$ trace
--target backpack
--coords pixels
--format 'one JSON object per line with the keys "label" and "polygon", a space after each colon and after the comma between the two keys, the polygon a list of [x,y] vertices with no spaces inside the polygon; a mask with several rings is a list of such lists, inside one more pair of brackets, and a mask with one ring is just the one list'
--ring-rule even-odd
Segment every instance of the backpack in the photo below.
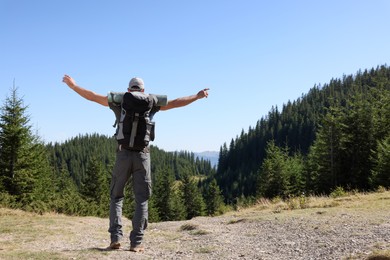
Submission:
{"label": "backpack", "polygon": [[121,113],[118,122],[118,127],[116,135],[116,138],[119,144],[125,149],[140,151],[147,147],[150,141],[154,141],[154,122],[151,121],[149,117],[150,112],[153,107],[154,103],[153,97],[142,92],[126,92],[123,96],[121,104]]}

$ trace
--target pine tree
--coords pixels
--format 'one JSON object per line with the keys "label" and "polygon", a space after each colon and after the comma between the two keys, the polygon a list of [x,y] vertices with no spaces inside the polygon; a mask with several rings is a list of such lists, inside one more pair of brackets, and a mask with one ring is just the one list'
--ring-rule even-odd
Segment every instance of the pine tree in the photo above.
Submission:
{"label": "pine tree", "polygon": [[372,170],[372,176],[370,179],[371,182],[373,187],[376,188],[379,186],[384,186],[382,187],[390,188],[390,135],[382,141],[378,142],[377,150],[374,156],[374,166]]}
{"label": "pine tree", "polygon": [[203,199],[199,189],[196,184],[191,178],[188,174],[185,174],[182,181],[182,188],[183,200],[186,210],[186,219],[190,219],[197,216],[203,216],[205,207]]}
{"label": "pine tree", "polygon": [[209,184],[207,188],[205,197],[206,211],[207,214],[212,216],[222,212],[220,212],[221,207],[223,204],[223,198],[222,198],[220,190],[218,186],[215,178],[213,178]]}
{"label": "pine tree", "polygon": [[81,196],[76,185],[70,175],[67,169],[65,162],[62,162],[60,169],[60,173],[55,180],[54,185],[55,191],[52,198],[51,202],[50,202],[52,210],[56,212],[61,213],[72,215],[88,215],[88,204]]}
{"label": "pine tree", "polygon": [[155,223],[160,221],[159,214],[158,216],[158,211],[156,207],[155,196],[151,196],[151,197],[148,202],[148,221],[152,223]]}
{"label": "pine tree", "polygon": [[30,210],[41,213],[47,211],[51,209],[51,203],[52,199],[56,192],[55,187],[53,184],[56,180],[56,176],[54,175],[47,155],[48,155],[47,151],[43,142],[38,140],[38,136],[35,142],[34,151],[35,158],[31,162],[31,166],[30,170],[35,172],[36,180],[34,185],[32,194],[31,201],[28,206]]}
{"label": "pine tree", "polygon": [[98,204],[102,202],[107,202],[108,192],[108,187],[104,170],[102,165],[96,158],[92,158],[89,162],[87,169],[85,178],[82,185],[81,192],[87,199],[87,200],[92,201]]}
{"label": "pine tree", "polygon": [[173,185],[171,193],[171,197],[169,201],[170,215],[169,219],[173,221],[178,221],[186,219],[186,209],[184,205],[183,196],[182,191],[181,190],[177,188],[177,185]]}
{"label": "pine tree", "polygon": [[173,172],[169,171],[170,170],[166,167],[163,168],[155,172],[155,179],[154,186],[152,194],[158,214],[159,219],[162,221],[166,221],[171,220],[172,215],[171,204],[172,194],[173,176]]}
{"label": "pine tree", "polygon": [[308,155],[307,172],[310,173],[306,180],[308,184],[313,184],[306,187],[315,192],[324,193],[328,193],[336,187],[342,185],[344,176],[342,170],[341,172],[343,161],[343,155],[341,147],[342,131],[343,126],[341,121],[342,113],[339,108],[331,108],[328,113],[324,118],[321,126],[317,134],[317,138],[313,145],[310,147],[310,151]]}
{"label": "pine tree", "polygon": [[[51,187],[48,183],[50,176],[46,151],[38,136],[32,134],[31,127],[29,124],[29,118],[26,114],[27,106],[23,106],[23,100],[18,97],[17,88],[14,86],[11,90],[11,96],[6,98],[4,105],[1,109],[0,124],[0,179],[2,191],[14,196],[19,203],[23,206],[30,206],[31,202],[35,200],[46,200]],[[41,193],[42,189],[46,188],[47,193]],[[33,207],[41,207],[37,203]]]}
{"label": "pine tree", "polygon": [[304,160],[301,154],[300,153],[296,153],[295,155],[288,157],[287,161],[286,162],[286,168],[288,179],[288,184],[286,192],[286,195],[294,197],[302,195],[305,191],[304,167]]}
{"label": "pine tree", "polygon": [[263,163],[261,170],[259,171],[258,186],[258,196],[269,198],[272,198],[277,196],[284,197],[287,195],[286,193],[288,189],[288,178],[285,161],[288,159],[288,155],[279,148],[275,144],[272,139],[268,144],[266,150],[266,157]]}
{"label": "pine tree", "polygon": [[348,109],[340,116],[343,123],[341,128],[342,134],[342,139],[340,139],[340,146],[343,159],[340,171],[342,175],[341,181],[341,186],[365,190],[369,189],[369,179],[371,174],[372,164],[370,159],[376,147],[376,140],[374,140],[373,105],[372,105],[375,101],[368,92],[364,96],[361,94],[354,95],[348,102]]}
{"label": "pine tree", "polygon": [[[373,134],[377,143],[376,148],[372,155],[371,160],[373,164],[373,167],[371,171],[372,175],[370,178],[370,182],[373,188],[377,188],[378,186],[382,186],[388,188],[390,187],[390,91],[382,88],[377,91],[373,89],[372,93],[376,100],[373,104],[373,118],[374,132]],[[385,84],[386,80],[383,79],[383,81],[377,84]]]}

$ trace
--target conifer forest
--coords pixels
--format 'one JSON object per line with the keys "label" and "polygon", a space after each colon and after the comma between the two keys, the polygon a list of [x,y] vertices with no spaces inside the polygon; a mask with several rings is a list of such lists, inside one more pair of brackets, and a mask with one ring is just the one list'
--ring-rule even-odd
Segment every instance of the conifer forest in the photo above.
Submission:
{"label": "conifer forest", "polygon": [[[202,159],[187,151],[168,152],[151,145],[152,176],[153,192],[149,204],[149,218],[151,222],[189,219],[204,215],[217,215],[241,203],[255,203],[258,198],[284,198],[313,195],[327,195],[336,189],[363,191],[375,190],[379,187],[390,188],[390,69],[386,64],[339,78],[331,79],[329,83],[314,86],[305,94],[293,101],[287,100],[283,107],[272,107],[265,116],[253,114],[254,121],[260,116],[255,126],[250,127],[220,146],[218,166],[214,168],[208,160]],[[72,215],[107,217],[109,209],[109,196],[111,173],[115,160],[116,142],[113,137],[93,133],[74,137],[62,143],[44,143],[31,127],[29,115],[18,90],[15,86],[2,100],[0,115],[0,206],[38,212],[54,212]],[[133,197],[130,182],[126,191],[123,214],[130,218],[133,211]]]}

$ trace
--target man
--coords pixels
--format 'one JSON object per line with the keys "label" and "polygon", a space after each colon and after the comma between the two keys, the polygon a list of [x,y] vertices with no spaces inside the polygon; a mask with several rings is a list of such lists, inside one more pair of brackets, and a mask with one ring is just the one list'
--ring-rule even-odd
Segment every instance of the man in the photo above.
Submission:
{"label": "man", "polygon": [[[112,174],[112,179],[110,189],[110,205],[109,230],[111,238],[111,242],[108,249],[119,249],[121,245],[120,242],[123,236],[121,219],[124,194],[124,188],[130,176],[133,178],[133,188],[135,199],[135,210],[132,221],[132,230],[130,233],[130,251],[139,252],[145,251],[141,243],[148,223],[148,200],[151,194],[151,185],[150,156],[148,146],[141,150],[125,149],[120,145],[118,145],[115,165]],[[82,97],[86,99],[97,103],[104,106],[108,106],[112,109],[116,116],[116,122],[119,122],[119,118],[121,114],[121,110],[120,106],[114,106],[114,98],[113,94],[105,96],[83,88],[77,85],[74,79],[65,74],[62,81]],[[197,100],[208,96],[208,90],[207,88],[200,91],[195,95],[170,100],[161,105],[155,104],[150,112],[150,119],[157,112],[185,106]],[[128,92],[144,92],[144,81],[140,78],[132,78],[129,83]]]}

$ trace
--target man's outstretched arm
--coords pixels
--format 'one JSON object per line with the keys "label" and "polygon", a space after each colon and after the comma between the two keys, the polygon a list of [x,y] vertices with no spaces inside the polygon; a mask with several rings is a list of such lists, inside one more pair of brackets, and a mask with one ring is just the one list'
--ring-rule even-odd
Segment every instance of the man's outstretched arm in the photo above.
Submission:
{"label": "man's outstretched arm", "polygon": [[93,101],[104,106],[108,106],[108,100],[107,96],[105,96],[101,95],[89,90],[83,88],[77,85],[74,79],[67,75],[64,75],[63,80],[64,84],[65,83],[73,90],[77,93],[84,98],[88,100]]}
{"label": "man's outstretched arm", "polygon": [[182,107],[188,105],[193,102],[199,99],[201,99],[205,97],[207,98],[208,96],[208,88],[207,88],[200,91],[195,95],[187,96],[188,97],[183,97],[168,101],[167,105],[165,106],[160,107],[160,110],[163,111],[168,110],[174,108]]}

